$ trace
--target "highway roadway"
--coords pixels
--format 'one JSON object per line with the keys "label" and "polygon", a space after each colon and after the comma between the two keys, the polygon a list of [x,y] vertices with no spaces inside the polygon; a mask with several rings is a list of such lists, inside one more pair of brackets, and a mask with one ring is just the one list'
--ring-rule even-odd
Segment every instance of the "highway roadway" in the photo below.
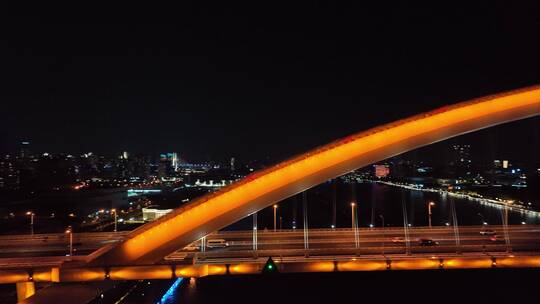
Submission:
{"label": "highway roadway", "polygon": [[[405,238],[405,228],[362,228],[358,230],[359,246],[355,247],[353,229],[309,229],[309,250],[304,250],[304,237],[302,229],[276,231],[258,231],[258,250],[253,252],[253,231],[221,231],[207,235],[207,240],[223,239],[230,245],[223,248],[209,248],[204,252],[196,250],[181,249],[164,258],[164,263],[206,263],[233,262],[248,258],[273,256],[283,258],[326,257],[347,256],[402,255],[409,252],[414,255],[428,254],[489,253],[506,252],[509,248],[514,252],[540,252],[540,226],[532,225],[508,226],[509,246],[505,242],[503,226],[490,226],[486,228],[478,226],[459,226],[459,244],[456,244],[456,237],[453,227],[416,227],[407,229],[409,237]],[[63,263],[69,251],[69,235],[60,234],[11,235],[0,236],[0,267],[8,267],[14,263],[29,263],[33,261],[45,264]],[[130,231],[112,232],[75,233],[73,240],[75,258],[82,258],[103,246],[123,240]],[[479,234],[481,229],[492,229],[497,235],[496,240],[491,240],[492,236]],[[429,246],[422,246],[419,239],[429,239],[439,244]]]}
{"label": "highway roadway", "polygon": [[[214,262],[233,262],[237,259],[271,256],[275,257],[334,256],[392,255],[411,254],[472,253],[491,253],[511,251],[516,252],[529,252],[540,251],[540,226],[530,225],[508,226],[508,234],[509,244],[506,243],[504,230],[502,226],[490,226],[486,228],[478,226],[467,226],[459,227],[459,241],[456,242],[455,230],[451,227],[424,227],[408,229],[408,239],[403,228],[367,228],[359,229],[359,247],[355,247],[354,233],[352,229],[314,229],[309,231],[309,250],[304,250],[304,237],[302,229],[273,232],[274,231],[258,231],[258,251],[253,253],[253,231],[220,232],[209,235],[208,239],[223,239],[230,245],[224,248],[207,248],[206,252],[185,249],[179,250],[164,259],[168,261],[180,262],[184,260],[205,263]],[[432,245],[421,245],[421,239],[431,240],[436,243]],[[480,230],[491,230],[497,235],[481,235]]]}
{"label": "highway roadway", "polygon": [[[60,256],[64,256],[69,253],[69,234],[63,233],[58,234],[10,235],[4,235],[0,236],[0,258],[27,257],[37,257]],[[107,244],[117,242],[123,239],[130,231],[123,231],[119,232],[101,232],[73,233],[73,239],[74,255],[86,255]]]}

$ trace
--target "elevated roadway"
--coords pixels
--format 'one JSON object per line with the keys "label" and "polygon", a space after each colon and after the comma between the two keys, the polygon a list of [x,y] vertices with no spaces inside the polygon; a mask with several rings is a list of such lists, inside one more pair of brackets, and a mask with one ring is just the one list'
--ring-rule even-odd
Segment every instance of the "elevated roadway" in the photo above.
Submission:
{"label": "elevated roadway", "polygon": [[[295,261],[319,257],[338,259],[342,257],[383,256],[402,255],[411,256],[425,254],[444,254],[467,253],[491,254],[503,252],[540,252],[540,225],[517,225],[508,227],[508,245],[504,236],[504,227],[498,226],[481,227],[477,226],[459,226],[459,242],[456,242],[454,227],[420,227],[408,228],[408,239],[403,228],[394,227],[382,228],[363,228],[358,230],[360,245],[355,247],[354,229],[311,229],[309,233],[309,250],[304,250],[303,230],[258,231],[257,251],[253,250],[253,231],[224,231],[213,233],[207,236],[207,241],[221,239],[229,245],[222,248],[209,248],[204,252],[190,248],[182,248],[167,256],[156,264],[214,264],[264,260],[268,257],[277,257],[290,261]],[[7,256],[0,258],[0,269],[28,269],[46,267],[71,267],[70,265],[84,265],[88,258],[105,245],[109,245],[122,241],[129,232],[75,233],[73,242],[81,248],[73,257],[65,256],[68,251],[66,234],[28,235],[6,236],[0,237],[0,254]],[[421,239],[428,239],[438,243],[430,246],[421,244]],[[491,230],[497,235],[481,235],[480,230]],[[193,244],[200,246],[200,241]]]}
{"label": "elevated roadway", "polygon": [[[504,228],[500,226],[481,227],[477,226],[469,226],[459,227],[459,241],[456,242],[454,227],[421,227],[408,229],[408,239],[405,235],[404,228],[371,228],[359,229],[359,247],[355,246],[354,230],[350,229],[323,229],[309,230],[309,250],[304,250],[303,230],[290,230],[274,232],[267,231],[258,233],[257,251],[253,251],[252,231],[219,232],[209,235],[206,239],[223,239],[230,245],[224,248],[209,248],[204,252],[182,249],[166,257],[164,261],[173,261],[178,262],[192,259],[197,263],[205,264],[210,262],[227,263],[245,258],[260,257],[303,257],[330,256],[338,259],[341,255],[370,256],[377,255],[439,253],[456,253],[473,252],[482,253],[511,251],[516,252],[531,252],[540,251],[540,226],[532,225],[508,226],[508,245],[504,236]],[[481,235],[480,231],[487,230],[493,231],[494,235]],[[421,244],[422,239],[434,241],[433,245]]]}

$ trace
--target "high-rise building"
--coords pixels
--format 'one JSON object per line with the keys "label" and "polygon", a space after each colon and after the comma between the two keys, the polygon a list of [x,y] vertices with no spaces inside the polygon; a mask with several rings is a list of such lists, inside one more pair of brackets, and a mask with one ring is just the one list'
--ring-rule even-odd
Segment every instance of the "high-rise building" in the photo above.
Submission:
{"label": "high-rise building", "polygon": [[230,162],[230,168],[233,173],[235,170],[235,158],[233,157],[231,157]]}
{"label": "high-rise building", "polygon": [[178,171],[179,163],[179,159],[176,153],[172,152],[174,153],[164,153],[160,154],[160,157],[158,169],[158,176],[160,177],[164,177],[174,175],[174,173]]}
{"label": "high-rise building", "polygon": [[149,158],[147,155],[139,154],[130,159],[130,163],[132,163],[133,170],[132,175],[141,179],[147,179],[150,174],[150,165]]}
{"label": "high-rise building", "polygon": [[28,141],[21,141],[19,147],[19,156],[21,159],[25,159],[30,157],[30,142]]}
{"label": "high-rise building", "polygon": [[19,174],[15,167],[15,163],[13,159],[10,155],[6,155],[0,159],[0,189],[17,189],[19,186]]}
{"label": "high-rise building", "polygon": [[388,176],[390,172],[389,166],[387,165],[374,165],[375,171],[375,176],[378,178],[384,178]]}
{"label": "high-rise building", "polygon": [[471,175],[471,160],[470,145],[466,144],[462,145],[452,145],[452,165],[454,168],[455,172],[458,177],[465,177]]}

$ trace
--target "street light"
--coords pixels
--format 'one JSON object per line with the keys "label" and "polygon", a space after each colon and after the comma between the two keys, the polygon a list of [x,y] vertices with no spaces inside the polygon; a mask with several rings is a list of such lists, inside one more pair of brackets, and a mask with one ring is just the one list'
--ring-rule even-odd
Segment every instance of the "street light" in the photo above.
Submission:
{"label": "street light", "polygon": [[351,202],[351,228],[354,229],[355,227],[355,214],[354,209],[356,204],[353,202]]}
{"label": "street light", "polygon": [[428,205],[428,216],[429,228],[432,228],[432,213],[431,208],[435,206],[435,203],[433,202],[429,202]]}
{"label": "street light", "polygon": [[356,211],[356,204],[355,202],[351,202],[351,209],[352,213],[351,215],[352,223],[352,227],[354,235],[355,241],[355,248],[357,248],[358,250],[359,244],[358,225]]}
{"label": "street light", "polygon": [[488,224],[485,220],[484,216],[480,213],[477,213],[478,216],[481,217],[482,221],[482,225],[485,226],[489,225]]}
{"label": "street light", "polygon": [[70,225],[66,230],[65,233],[68,234],[69,234],[69,256],[72,256],[73,254],[73,231]]}
{"label": "street light", "polygon": [[30,216],[31,235],[32,234],[33,236],[34,232],[34,219],[35,213],[31,211],[27,211],[29,212],[25,212],[27,213],[25,214]]}
{"label": "street light", "polygon": [[116,209],[111,209],[111,213],[114,213],[114,232],[117,232],[117,213]]}
{"label": "street light", "polygon": [[273,205],[274,215],[274,232],[276,232],[276,217],[278,205],[274,204],[276,205]]}
{"label": "street light", "polygon": [[256,257],[256,251],[258,246],[258,242],[257,237],[258,237],[257,230],[257,212],[253,213],[253,249],[255,257]]}

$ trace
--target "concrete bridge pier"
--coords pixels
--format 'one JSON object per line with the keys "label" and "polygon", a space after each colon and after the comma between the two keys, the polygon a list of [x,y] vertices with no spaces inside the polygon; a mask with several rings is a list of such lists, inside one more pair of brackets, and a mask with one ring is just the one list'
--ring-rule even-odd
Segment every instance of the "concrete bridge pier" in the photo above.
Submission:
{"label": "concrete bridge pier", "polygon": [[16,285],[17,297],[17,301],[20,302],[30,297],[35,294],[35,283],[31,281],[29,282],[17,282]]}

